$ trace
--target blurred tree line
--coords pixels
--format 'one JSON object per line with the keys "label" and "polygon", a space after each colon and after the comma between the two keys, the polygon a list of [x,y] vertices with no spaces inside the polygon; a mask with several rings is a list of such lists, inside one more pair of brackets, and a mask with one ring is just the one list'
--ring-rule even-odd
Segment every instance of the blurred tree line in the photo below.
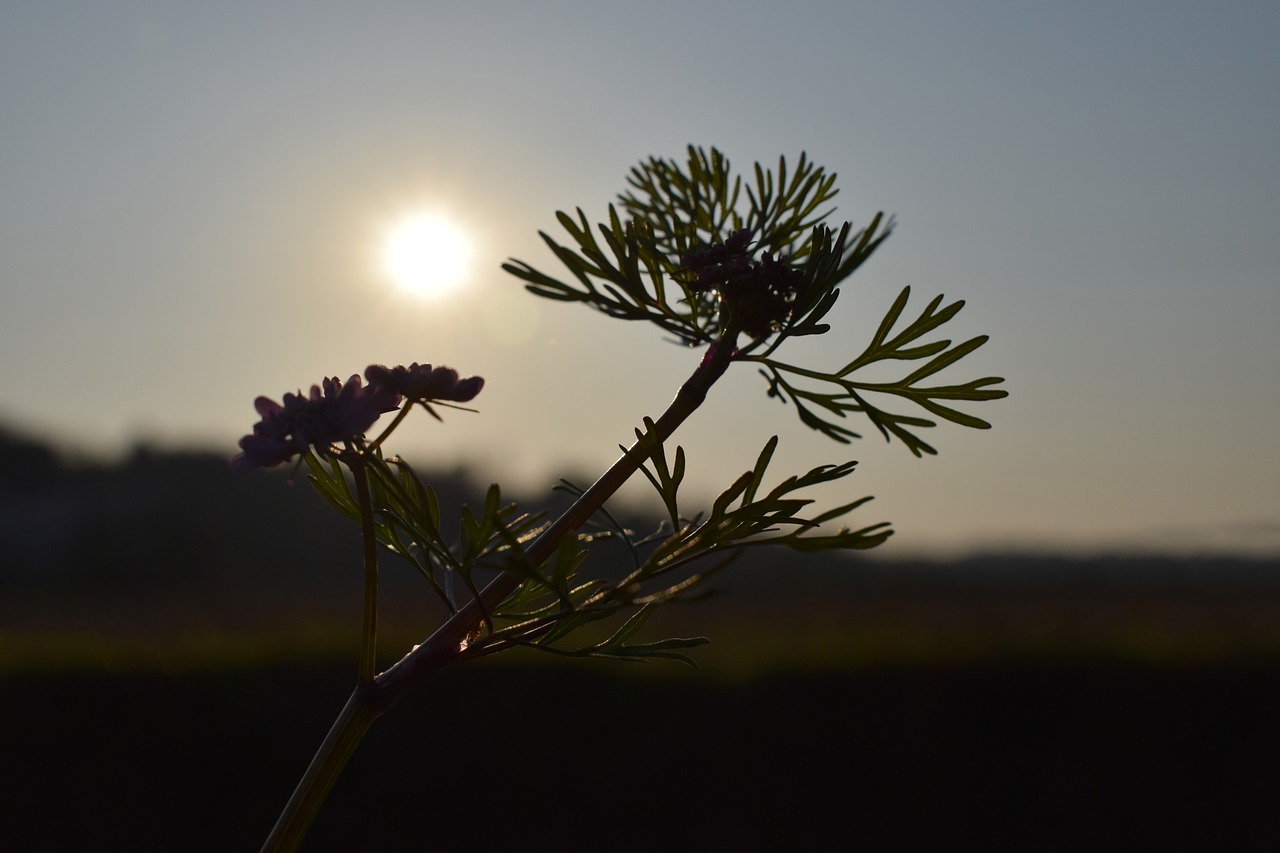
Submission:
{"label": "blurred tree line", "polygon": [[[232,471],[225,456],[207,452],[160,450],[141,444],[115,463],[69,461],[46,443],[0,430],[0,518],[0,583],[13,586],[128,592],[146,588],[178,589],[208,586],[328,586],[359,562],[358,529],[337,519],[307,483],[304,469],[291,483],[289,469],[251,477]],[[446,499],[464,501],[471,490],[460,473],[441,476],[437,487]]]}
{"label": "blurred tree line", "polygon": [[[162,648],[216,634],[224,642],[240,635],[335,649],[356,630],[361,580],[359,530],[334,514],[306,480],[306,471],[279,470],[248,477],[232,471],[224,454],[139,447],[112,463],[71,459],[43,441],[0,430],[0,631],[11,663],[30,655],[20,649],[75,634],[69,657],[78,660],[88,647]],[[1189,659],[1280,656],[1280,559],[1142,555],[1074,557],[1057,554],[987,554],[949,561],[885,559],[884,555],[798,555],[779,550],[753,549],[713,581],[712,595],[660,615],[654,630],[711,636],[713,643],[697,657],[715,666],[734,654],[758,667],[787,660],[834,665],[880,660],[1095,655]],[[381,570],[386,629],[400,642],[416,643],[447,614],[411,566],[387,555]],[[448,519],[462,502],[479,505],[484,487],[460,469],[428,474]],[[626,548],[596,548],[589,571],[605,573],[628,565]],[[540,502],[512,495],[524,508],[560,509],[569,499],[548,492]],[[648,531],[657,521],[618,510],[622,523]],[[64,659],[51,651],[42,660]]]}

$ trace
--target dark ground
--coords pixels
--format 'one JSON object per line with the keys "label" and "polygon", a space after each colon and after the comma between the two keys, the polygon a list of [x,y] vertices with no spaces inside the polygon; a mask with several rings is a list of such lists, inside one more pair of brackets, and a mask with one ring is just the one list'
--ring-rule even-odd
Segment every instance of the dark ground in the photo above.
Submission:
{"label": "dark ground", "polygon": [[[740,850],[975,848],[1021,850],[1275,850],[1280,843],[1275,777],[1280,751],[1280,666],[1249,666],[911,666],[773,675],[738,683],[688,675],[631,677],[612,666],[478,665],[448,673],[432,694],[415,697],[375,724],[322,813],[304,849],[313,851],[486,850]],[[0,683],[0,722],[6,733],[0,764],[0,844],[5,851],[249,851],[258,847],[345,697],[350,668],[314,665],[192,674],[17,676]]]}

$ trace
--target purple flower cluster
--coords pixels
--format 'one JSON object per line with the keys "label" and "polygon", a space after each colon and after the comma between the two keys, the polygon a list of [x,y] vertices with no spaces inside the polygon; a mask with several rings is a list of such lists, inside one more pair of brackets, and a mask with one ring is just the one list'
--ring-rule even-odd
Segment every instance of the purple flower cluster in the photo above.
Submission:
{"label": "purple flower cluster", "polygon": [[713,244],[690,251],[681,257],[682,266],[694,277],[688,288],[695,292],[715,291],[727,302],[739,327],[752,337],[761,337],[773,331],[788,315],[803,276],[802,271],[789,265],[784,257],[775,258],[770,252],[763,253],[758,261],[752,258],[750,250],[751,230],[742,229],[729,236],[723,244]]}
{"label": "purple flower cluster", "polygon": [[244,470],[274,467],[313,447],[321,450],[362,436],[381,414],[398,409],[400,396],[385,387],[362,386],[359,375],[352,375],[345,383],[336,377],[323,379],[323,387],[313,385],[309,395],[285,393],[282,405],[264,396],[257,397],[254,405],[261,419],[253,428],[253,432],[239,440],[240,453],[231,459],[233,468]]}
{"label": "purple flower cluster", "polygon": [[382,388],[416,402],[440,401],[447,402],[469,402],[483,389],[484,379],[478,376],[460,379],[458,372],[452,368],[427,364],[421,365],[415,362],[408,367],[400,366],[389,368],[382,365],[370,365],[364,373],[371,387]]}
{"label": "purple flower cluster", "polygon": [[408,367],[372,365],[365,370],[366,385],[362,385],[359,375],[353,375],[344,383],[336,377],[324,379],[322,386],[312,386],[309,396],[285,393],[282,405],[264,396],[257,397],[254,405],[261,419],[239,443],[241,450],[230,462],[234,468],[243,470],[274,467],[313,447],[322,452],[333,446],[360,438],[382,414],[396,410],[404,399],[425,404],[430,401],[462,403],[472,400],[484,386],[483,378],[475,376],[462,380],[453,368],[415,363]]}

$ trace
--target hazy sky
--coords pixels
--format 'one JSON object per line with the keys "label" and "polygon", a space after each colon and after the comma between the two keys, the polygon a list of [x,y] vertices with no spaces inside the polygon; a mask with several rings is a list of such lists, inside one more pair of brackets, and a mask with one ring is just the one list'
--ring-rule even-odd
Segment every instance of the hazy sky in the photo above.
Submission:
{"label": "hazy sky", "polygon": [[[556,271],[536,231],[557,229],[553,212],[580,206],[598,221],[633,165],[649,155],[682,158],[687,143],[720,147],[739,169],[803,152],[840,176],[839,217],[863,224],[880,209],[897,215],[899,229],[846,288],[813,364],[843,364],[904,284],[923,302],[938,293],[968,301],[951,334],[993,336],[954,376],[1005,375],[1010,398],[972,408],[996,426],[985,433],[942,425],[931,437],[941,456],[920,460],[870,434],[852,447],[832,444],[801,425],[748,365],[731,374],[679,437],[707,488],[730,483],[774,432],[782,438],[777,470],[860,458],[862,466],[831,502],[876,494],[857,521],[893,520],[897,553],[1003,545],[1280,548],[1280,251],[1280,6],[1272,2],[789,2],[673,2],[49,3],[0,6],[0,350],[6,367],[0,421],[93,450],[120,450],[138,439],[231,451],[256,418],[251,401],[382,362],[443,362],[489,379],[475,414],[452,413],[444,425],[422,422],[395,445],[426,471],[466,462],[511,487],[545,488],[563,473],[585,479],[611,462],[641,416],[658,414],[700,355],[664,342],[660,332],[529,296],[498,265],[510,256]],[[450,297],[427,301],[395,288],[379,270],[378,249],[393,221],[418,208],[446,211],[474,240],[472,277]]]}

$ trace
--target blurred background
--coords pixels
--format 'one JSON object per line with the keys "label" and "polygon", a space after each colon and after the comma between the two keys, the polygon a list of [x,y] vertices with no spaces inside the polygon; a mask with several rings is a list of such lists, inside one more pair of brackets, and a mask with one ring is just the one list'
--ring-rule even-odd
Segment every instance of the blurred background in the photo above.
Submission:
{"label": "blurred background", "polygon": [[[286,474],[232,475],[225,462],[256,418],[251,402],[380,363],[441,362],[487,378],[478,410],[405,425],[394,446],[457,501],[494,479],[529,506],[559,506],[549,488],[560,476],[586,482],[611,462],[642,416],[658,414],[700,357],[656,332],[529,296],[499,265],[512,257],[558,273],[538,230],[558,236],[557,209],[604,219],[630,168],[650,155],[683,160],[687,144],[719,147],[741,172],[806,155],[839,176],[838,221],[894,214],[899,228],[844,289],[830,334],[803,353],[816,366],[844,363],[906,285],[921,305],[938,293],[968,301],[950,336],[992,335],[952,376],[1004,375],[1011,397],[972,408],[993,430],[937,429],[938,457],[921,460],[875,436],[841,447],[804,428],[751,371],[729,375],[678,437],[691,459],[690,509],[749,467],[769,435],[780,435],[777,473],[858,458],[859,473],[821,496],[834,504],[874,494],[855,522],[892,521],[898,533],[879,553],[853,561],[772,557],[738,567],[711,602],[669,612],[655,631],[710,634],[696,673],[673,667],[555,666],[528,656],[460,672],[377,726],[323,818],[311,849],[486,849],[558,823],[568,802],[582,828],[610,832],[608,848],[745,849],[860,840],[874,848],[968,825],[995,844],[1046,849],[1165,837],[1260,850],[1277,841],[1267,784],[1253,781],[1278,751],[1269,722],[1280,709],[1280,456],[1271,449],[1280,408],[1280,268],[1272,238],[1280,210],[1278,9],[1258,3],[737,3],[431,2],[188,4],[4,4],[0,12],[0,459],[0,682],[2,850],[253,849],[262,839],[351,686],[359,618],[358,537]],[[441,613],[403,567],[387,566],[386,663],[428,632]],[[622,497],[629,513],[648,512],[640,487]]]}

